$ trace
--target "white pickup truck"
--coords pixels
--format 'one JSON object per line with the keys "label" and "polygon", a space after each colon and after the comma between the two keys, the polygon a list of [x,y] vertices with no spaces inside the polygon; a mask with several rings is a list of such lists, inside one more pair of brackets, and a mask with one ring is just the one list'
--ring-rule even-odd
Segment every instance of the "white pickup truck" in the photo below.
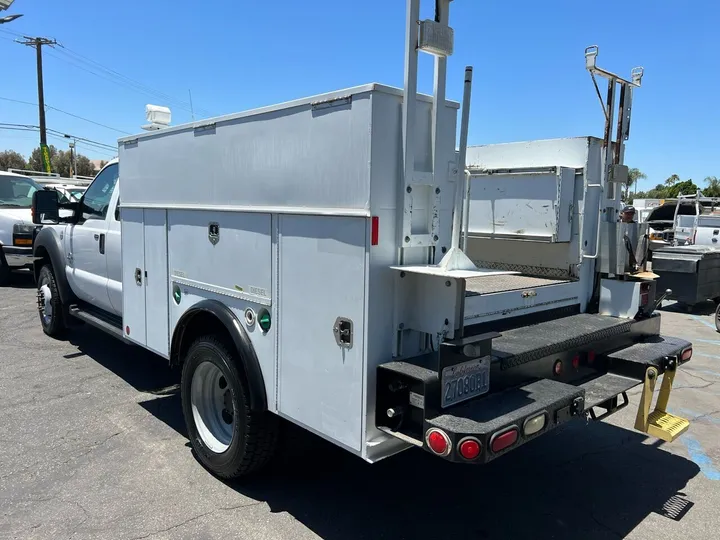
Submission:
{"label": "white pickup truck", "polygon": [[[119,142],[119,161],[107,164],[77,203],[62,204],[46,190],[33,197],[34,219],[43,226],[33,243],[40,318],[45,333],[57,337],[76,318],[164,357],[182,371],[180,394],[188,434],[197,458],[213,473],[224,478],[242,476],[265,464],[272,454],[282,417],[373,463],[414,446],[454,463],[483,465],[575,418],[602,419],[627,405],[630,388],[643,387],[635,428],[671,442],[689,428],[690,422],[665,411],[675,371],[693,355],[690,341],[661,334],[654,283],[629,256],[628,243],[637,242],[639,225],[616,222],[621,190],[612,184],[627,175],[622,149],[611,157],[611,144],[592,137],[467,148],[471,68],[466,68],[459,152],[455,141],[459,104],[445,99],[446,58],[452,50],[452,33],[447,25],[450,0],[437,0],[435,19],[419,22],[419,0],[408,0],[405,90],[373,83],[281,104],[123,138]],[[640,85],[639,72],[629,81],[595,67],[596,47],[586,50],[586,68],[621,86],[621,144],[627,139],[632,88]],[[417,94],[417,55],[422,51],[436,55],[434,96]],[[463,198],[470,209],[466,252],[460,249]],[[655,410],[650,410],[655,383],[665,374]],[[74,212],[63,219],[62,205]]]}
{"label": "white pickup truck", "polygon": [[33,264],[32,247],[34,230],[37,226],[32,223],[31,204],[33,193],[44,188],[30,178],[9,172],[0,172],[0,286],[7,286],[12,271],[27,268],[32,268]]}

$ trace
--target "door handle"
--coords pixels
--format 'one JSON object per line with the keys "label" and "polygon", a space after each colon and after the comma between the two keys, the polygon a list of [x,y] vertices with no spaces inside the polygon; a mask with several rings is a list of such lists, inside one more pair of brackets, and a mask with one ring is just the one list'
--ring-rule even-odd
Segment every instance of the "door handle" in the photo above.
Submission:
{"label": "door handle", "polygon": [[105,234],[100,234],[99,243],[99,252],[102,254],[106,253],[105,252]]}
{"label": "door handle", "polygon": [[97,240],[99,239],[99,234],[95,233],[97,234],[94,234],[94,239]]}
{"label": "door handle", "polygon": [[142,285],[142,272],[140,268],[136,268],[135,271],[135,281],[138,286]]}

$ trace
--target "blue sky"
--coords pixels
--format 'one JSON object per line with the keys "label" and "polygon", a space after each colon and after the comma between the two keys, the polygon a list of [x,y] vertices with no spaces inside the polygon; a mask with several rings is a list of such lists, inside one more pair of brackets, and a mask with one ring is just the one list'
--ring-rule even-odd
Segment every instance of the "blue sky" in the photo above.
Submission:
{"label": "blue sky", "polygon": [[[77,54],[187,103],[190,88],[196,111],[223,114],[374,81],[402,87],[405,0],[340,1],[336,0],[206,0],[202,3],[183,0],[126,0],[122,2],[17,0],[9,12],[23,13],[25,17],[0,26],[1,97],[37,103],[34,51],[13,42],[11,32],[55,38],[70,51],[45,49],[45,103],[125,132],[137,132],[144,121],[144,104],[164,102],[88,73],[102,69],[78,59]],[[589,76],[584,68],[584,47],[594,44],[600,45],[599,65],[624,76],[637,64],[645,67],[643,87],[635,92],[631,137],[627,145],[626,163],[649,174],[640,188],[652,187],[674,173],[697,182],[709,175],[720,176],[720,108],[717,103],[720,77],[717,34],[720,6],[716,1],[649,0],[588,2],[576,0],[455,0],[451,5],[451,22],[456,34],[455,55],[449,60],[449,97],[460,101],[464,65],[475,66],[470,129],[470,144],[602,134],[603,116]],[[49,110],[48,128],[114,145],[119,133]],[[37,107],[0,100],[0,123],[37,124]],[[26,154],[37,144],[37,133],[0,130],[0,149],[11,148]],[[422,56],[420,90],[432,91],[430,58]],[[174,124],[190,121],[190,114],[176,101],[171,104]],[[431,16],[434,2],[423,0],[423,16]],[[106,156],[83,147],[79,149],[93,159]],[[50,138],[50,142],[66,148],[65,142]]]}

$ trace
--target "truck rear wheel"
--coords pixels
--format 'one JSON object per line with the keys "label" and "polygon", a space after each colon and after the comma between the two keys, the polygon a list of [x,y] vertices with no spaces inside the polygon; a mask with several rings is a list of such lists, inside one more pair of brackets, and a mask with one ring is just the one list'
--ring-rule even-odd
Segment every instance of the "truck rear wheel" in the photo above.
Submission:
{"label": "truck rear wheel", "polygon": [[66,308],[63,304],[59,294],[51,264],[47,264],[42,267],[38,277],[38,291],[37,295],[38,309],[43,330],[47,335],[57,339],[62,336],[66,330]]}
{"label": "truck rear wheel", "polygon": [[719,333],[720,331],[720,305],[719,303],[717,309],[716,307],[715,318],[715,323],[716,329]]}
{"label": "truck rear wheel", "polygon": [[268,411],[252,411],[250,407],[247,382],[239,364],[238,355],[214,336],[204,336],[197,339],[188,350],[183,366],[181,385],[182,406],[190,442],[200,462],[214,474],[222,478],[234,478],[247,475],[259,469],[267,463],[274,454],[278,432],[278,418]]}

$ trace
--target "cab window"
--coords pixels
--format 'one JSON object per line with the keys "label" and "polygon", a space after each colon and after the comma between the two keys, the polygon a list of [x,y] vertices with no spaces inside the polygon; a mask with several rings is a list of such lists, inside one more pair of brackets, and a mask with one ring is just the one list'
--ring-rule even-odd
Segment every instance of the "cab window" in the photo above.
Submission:
{"label": "cab window", "polygon": [[119,171],[119,166],[117,163],[106,167],[103,171],[102,170],[85,192],[82,201],[82,220],[95,219],[105,219],[115,185],[118,179]]}

